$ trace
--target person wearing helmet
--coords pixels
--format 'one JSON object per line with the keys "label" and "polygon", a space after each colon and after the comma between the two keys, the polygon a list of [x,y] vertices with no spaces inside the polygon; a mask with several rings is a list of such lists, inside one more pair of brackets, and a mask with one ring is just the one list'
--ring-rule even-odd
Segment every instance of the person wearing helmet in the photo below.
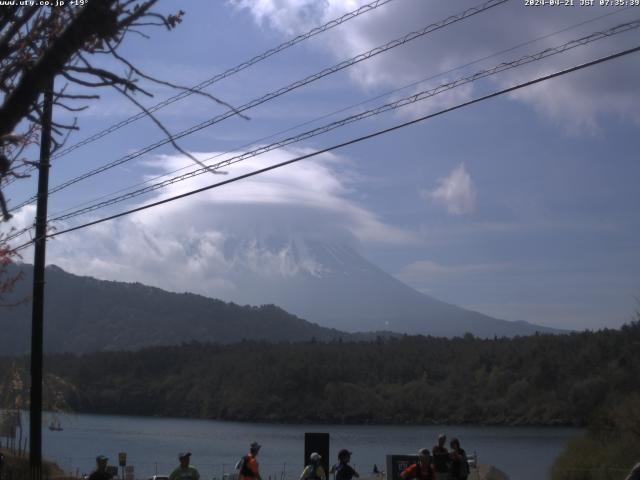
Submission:
{"label": "person wearing helmet", "polygon": [[259,465],[256,458],[259,452],[261,445],[254,441],[250,446],[250,450],[248,454],[242,457],[236,466],[239,471],[238,474],[238,480],[262,480],[259,471]]}
{"label": "person wearing helmet", "polygon": [[352,480],[353,477],[359,478],[359,473],[349,465],[350,459],[352,454],[353,453],[345,449],[341,449],[338,455],[338,460],[340,461],[331,468],[331,472],[334,476],[335,480]]}
{"label": "person wearing helmet", "polygon": [[304,469],[301,475],[299,480],[326,480],[326,475],[324,469],[320,463],[322,459],[321,455],[314,451],[309,457],[309,464]]}
{"label": "person wearing helmet", "polygon": [[400,476],[404,480],[416,479],[419,480],[435,480],[435,473],[431,461],[430,453],[428,448],[423,448],[418,453],[418,461],[411,465],[401,472]]}

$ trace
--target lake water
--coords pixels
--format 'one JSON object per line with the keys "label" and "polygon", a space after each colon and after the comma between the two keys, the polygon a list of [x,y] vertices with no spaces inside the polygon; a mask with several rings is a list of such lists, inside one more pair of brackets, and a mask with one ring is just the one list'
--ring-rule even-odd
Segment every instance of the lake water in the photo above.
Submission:
{"label": "lake water", "polygon": [[[582,430],[570,428],[441,426],[375,426],[254,424],[203,420],[79,414],[58,415],[65,430],[59,432],[43,431],[43,454],[70,472],[89,472],[94,468],[96,455],[103,454],[109,457],[109,464],[117,464],[117,452],[127,452],[127,463],[135,467],[136,478],[147,478],[155,473],[167,474],[178,465],[177,454],[182,451],[192,451],[192,462],[200,471],[202,480],[207,480],[232,471],[235,464],[246,451],[253,440],[263,445],[259,458],[263,480],[280,480],[283,469],[287,480],[297,480],[303,464],[305,432],[329,432],[331,437],[331,463],[335,463],[338,450],[345,447],[354,452],[352,462],[362,475],[371,472],[374,464],[383,470],[387,454],[415,453],[422,447],[432,447],[439,433],[446,433],[449,438],[457,436],[468,453],[477,452],[479,462],[494,465],[507,473],[515,480],[541,480],[549,477],[549,468],[568,440],[580,434]],[[45,414],[43,424],[48,425],[49,416]],[[28,426],[26,421],[23,426],[28,433]]]}

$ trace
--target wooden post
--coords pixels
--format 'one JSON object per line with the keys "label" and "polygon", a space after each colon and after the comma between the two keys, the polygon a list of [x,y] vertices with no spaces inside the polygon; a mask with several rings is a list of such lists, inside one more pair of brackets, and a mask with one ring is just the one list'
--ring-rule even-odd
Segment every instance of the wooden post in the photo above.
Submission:
{"label": "wooden post", "polygon": [[31,350],[31,379],[30,402],[30,448],[29,452],[31,480],[42,480],[42,401],[43,379],[43,318],[45,275],[45,256],[49,166],[51,143],[51,132],[53,101],[54,77],[52,77],[44,93],[44,101],[40,150],[37,208],[36,215],[36,227],[34,247],[33,298]]}

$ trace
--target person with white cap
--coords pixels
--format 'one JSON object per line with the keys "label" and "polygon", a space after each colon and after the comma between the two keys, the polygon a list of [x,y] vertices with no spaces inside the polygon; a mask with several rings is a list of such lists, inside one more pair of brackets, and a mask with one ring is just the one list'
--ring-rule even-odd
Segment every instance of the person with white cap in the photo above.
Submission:
{"label": "person with white cap", "polygon": [[111,480],[113,476],[106,471],[108,459],[105,455],[99,455],[96,459],[97,469],[89,475],[88,480]]}
{"label": "person with white cap", "polygon": [[312,452],[309,457],[309,464],[304,469],[301,475],[299,480],[326,480],[326,475],[321,463],[322,458],[320,454],[316,452]]}
{"label": "person with white cap", "polygon": [[170,474],[169,479],[172,480],[199,480],[200,476],[198,470],[194,467],[190,465],[191,452],[183,452],[178,455],[180,465]]}

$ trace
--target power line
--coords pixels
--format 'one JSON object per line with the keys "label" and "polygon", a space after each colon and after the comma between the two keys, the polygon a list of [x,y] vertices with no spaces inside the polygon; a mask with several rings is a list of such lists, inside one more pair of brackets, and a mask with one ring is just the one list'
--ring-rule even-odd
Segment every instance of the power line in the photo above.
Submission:
{"label": "power line", "polygon": [[[380,136],[423,121],[432,118],[499,96],[542,82],[593,66],[640,51],[640,45],[632,48],[602,57],[595,60],[533,79],[477,98],[421,117],[338,144],[257,170],[226,180],[152,203],[138,207],[106,217],[62,230],[48,234],[45,238],[51,238],[95,225],[174,201],[251,177],[338,149]],[[18,251],[31,245],[36,239],[16,247],[13,251]]]}
{"label": "power line", "polygon": [[[523,47],[602,19],[610,16],[617,15],[633,7],[630,6],[608,12],[544,35],[515,45],[506,49],[476,59],[469,62],[411,83],[399,88],[394,89],[349,106],[296,125],[237,147],[234,150],[242,149],[257,143],[296,129],[309,124],[362,105],[411,87],[470,66],[480,62],[518,49]],[[139,183],[102,196],[91,201],[98,200],[107,197],[112,194],[119,193],[128,189],[136,187],[179,171],[190,167],[186,166],[181,168]],[[375,2],[361,7],[358,10],[370,7],[377,3],[377,6],[382,6],[383,2]],[[15,177],[10,179],[4,179],[5,187],[16,181]],[[25,173],[35,170],[35,167],[28,166]],[[339,20],[338,18],[327,23],[336,22]],[[197,90],[197,85],[190,90]],[[92,202],[90,201],[79,204],[81,205]],[[356,12],[355,11],[344,15],[346,16]],[[77,148],[83,145],[71,146]],[[273,50],[280,48],[283,44],[279,47],[275,47]],[[83,142],[90,140],[87,137]],[[99,131],[96,135],[103,133]],[[221,155],[229,151],[218,154]],[[60,152],[61,155],[66,152]],[[388,0],[387,3],[393,0]],[[323,27],[316,27],[319,29]]]}
{"label": "power line", "polygon": [[[288,138],[234,156],[224,160],[148,186],[59,216],[49,219],[53,222],[65,220],[134,198],[139,196],[200,175],[209,171],[225,167],[288,145],[320,135],[355,122],[412,104],[432,97],[457,87],[509,70],[553,56],[590,43],[635,29],[640,28],[640,19],[620,25],[601,32],[595,32],[589,35],[552,48],[548,48],[534,54],[529,54],[512,61],[502,63],[492,68],[482,70],[473,74],[400,99],[330,123]],[[216,156],[201,160],[204,162],[210,160]]]}
{"label": "power line", "polygon": [[[308,125],[388,96],[442,76],[478,63],[487,59],[496,57],[534,43],[596,21],[619,13],[633,7],[626,7],[621,9],[599,15],[590,19],[574,24],[544,35],[518,44],[508,48],[474,60],[461,65],[383,93],[357,103],[339,109],[293,126],[254,140],[226,151],[217,154],[205,160],[211,160],[232,152],[241,150],[251,146]],[[56,217],[79,208],[99,201],[134,188],[146,185],[161,178],[169,176],[189,168],[191,166],[184,166],[140,182],[80,203],[56,213]]]}
{"label": "power line", "polygon": [[[450,16],[439,22],[431,24],[417,31],[411,32],[401,37],[330,67],[326,68],[321,71],[257,98],[235,109],[216,116],[170,137],[165,138],[139,150],[67,181],[49,190],[50,195],[81,181],[120,165],[149,152],[159,147],[203,129],[249,109],[271,100],[291,91],[301,87],[382,53],[405,44],[423,36],[507,2],[508,0],[489,0],[480,5],[469,8],[458,14]],[[35,201],[37,197],[33,196],[27,200],[12,208],[11,212]]]}
{"label": "power line", "polygon": [[[215,169],[234,164],[247,159],[327,132],[360,120],[367,118],[426,99],[462,85],[508,70],[552,56],[589,43],[629,31],[640,27],[640,19],[626,23],[576,39],[555,47],[548,48],[534,54],[529,54],[515,60],[504,62],[492,68],[482,70],[473,74],[386,104],[342,119],[283,140],[237,155],[215,164],[191,171],[186,173],[110,199],[92,204],[84,208],[69,209],[50,219],[50,222],[65,220],[134,198],[184,180],[203,174],[213,168]],[[15,239],[28,231],[32,228],[28,227],[9,236],[7,240]],[[206,161],[216,158],[223,154],[218,154],[202,161]]]}
{"label": "power line", "polygon": [[[238,73],[253,65],[287,49],[303,41],[329,30],[361,15],[393,1],[394,0],[376,0],[376,1],[363,5],[357,9],[347,13],[307,32],[299,35],[279,45],[253,57],[252,58],[213,76],[189,89],[181,92],[158,103],[148,108],[146,112],[140,112],[106,128],[72,145],[61,150],[52,156],[52,159],[57,159],[79,148],[106,136],[142,118],[171,104],[188,97],[219,81]],[[29,167],[25,172],[32,172],[36,167]]]}
{"label": "power line", "polygon": [[[253,65],[316,35],[331,29],[361,15],[393,1],[394,0],[378,0],[365,5],[338,18],[332,20],[303,34],[297,36],[252,58],[206,80],[186,91],[181,92],[147,109],[150,112],[154,112],[191,95],[223,79],[231,76]],[[117,130],[146,116],[145,112],[140,112],[85,139],[58,152],[53,158],[58,158],[78,148],[105,136]]]}

